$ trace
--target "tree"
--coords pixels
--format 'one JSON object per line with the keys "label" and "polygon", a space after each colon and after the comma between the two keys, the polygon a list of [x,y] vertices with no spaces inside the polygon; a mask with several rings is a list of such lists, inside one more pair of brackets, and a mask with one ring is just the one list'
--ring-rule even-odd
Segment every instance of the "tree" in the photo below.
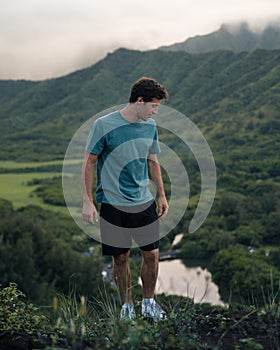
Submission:
{"label": "tree", "polygon": [[[51,298],[57,293],[68,293],[71,288],[75,289],[79,294],[88,295],[97,295],[99,292],[99,287],[102,283],[101,272],[103,267],[102,258],[96,254],[86,256],[74,249],[75,245],[61,234],[66,231],[65,222],[61,223],[57,222],[55,228],[51,222],[53,213],[44,210],[33,206],[29,208],[14,210],[7,204],[7,210],[0,223],[0,282],[3,286],[7,286],[11,282],[15,282],[18,286],[32,301],[41,303],[50,302]],[[67,228],[71,231],[71,226]]]}
{"label": "tree", "polygon": [[[267,258],[256,253],[251,253],[244,247],[237,245],[226,250],[219,251],[211,263],[211,271],[213,276],[213,280],[221,287],[224,292],[232,293],[235,300],[244,301],[249,303],[256,302],[259,304],[263,304],[264,300],[264,295],[268,295],[273,291],[271,289],[278,290],[280,278],[280,273],[275,266],[272,265]],[[271,284],[273,280],[273,287]]]}

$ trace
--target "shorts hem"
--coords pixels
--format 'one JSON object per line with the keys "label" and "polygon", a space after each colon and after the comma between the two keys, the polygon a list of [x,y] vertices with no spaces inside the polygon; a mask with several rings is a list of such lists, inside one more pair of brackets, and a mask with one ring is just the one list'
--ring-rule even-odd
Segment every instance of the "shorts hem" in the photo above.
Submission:
{"label": "shorts hem", "polygon": [[[130,251],[131,247],[127,247],[127,248],[111,246],[106,244],[102,243],[102,252],[103,256],[113,256],[128,253],[126,252]],[[159,248],[159,240],[158,240],[154,242],[143,246],[139,246],[138,248],[143,251],[151,251]]]}

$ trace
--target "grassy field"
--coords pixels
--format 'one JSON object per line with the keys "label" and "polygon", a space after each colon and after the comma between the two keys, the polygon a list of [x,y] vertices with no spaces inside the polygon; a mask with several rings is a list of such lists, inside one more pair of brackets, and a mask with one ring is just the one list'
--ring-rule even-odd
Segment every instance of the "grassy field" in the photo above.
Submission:
{"label": "grassy field", "polygon": [[62,165],[62,161],[60,160],[56,160],[58,161],[40,162],[24,162],[6,161],[0,161],[0,168],[11,169],[31,168],[35,168],[51,165]]}
{"label": "grassy field", "polygon": [[62,211],[66,212],[66,208],[50,205],[44,204],[42,200],[32,193],[36,186],[28,186],[27,183],[35,178],[39,179],[50,178],[61,175],[60,173],[56,173],[31,173],[9,174],[0,174],[0,197],[11,201],[16,209],[20,207],[26,206],[32,204],[37,205],[44,207],[42,208]]}
{"label": "grassy field", "polygon": [[[42,200],[32,193],[36,188],[38,186],[29,186],[28,182],[35,178],[40,179],[51,178],[57,176],[61,176],[61,172],[29,172],[17,173],[10,172],[6,173],[0,174],[0,197],[11,201],[16,209],[24,206],[31,205],[39,205],[45,209],[49,209],[66,213],[67,209],[63,207],[45,204]],[[50,165],[62,165],[62,161],[44,162],[27,162],[21,163],[10,161],[0,161],[0,168],[9,169],[14,169],[35,168],[42,167]]]}

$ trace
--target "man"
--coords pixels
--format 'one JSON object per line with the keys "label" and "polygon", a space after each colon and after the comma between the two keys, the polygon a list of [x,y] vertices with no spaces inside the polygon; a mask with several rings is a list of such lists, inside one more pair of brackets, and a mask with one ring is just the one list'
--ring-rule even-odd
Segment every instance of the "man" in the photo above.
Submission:
{"label": "man", "polygon": [[[157,320],[161,320],[166,318],[164,310],[154,301],[155,288],[158,274],[159,236],[159,228],[158,219],[165,217],[168,211],[168,204],[165,194],[160,167],[156,156],[160,151],[157,130],[155,122],[151,117],[157,113],[161,100],[166,99],[168,95],[164,87],[152,78],[143,77],[133,84],[130,92],[129,103],[120,110],[109,114],[96,120],[89,135],[83,168],[83,219],[92,224],[98,221],[98,213],[93,201],[92,192],[94,177],[94,167],[97,163],[96,201],[101,202],[100,215],[100,229],[103,255],[112,255],[113,265],[113,273],[122,303],[120,318],[134,318],[135,314],[132,296],[132,283],[128,260],[133,239],[140,248],[142,255],[142,261],[140,274],[142,282],[142,316]],[[149,179],[154,183],[157,195],[157,208],[149,187]]]}

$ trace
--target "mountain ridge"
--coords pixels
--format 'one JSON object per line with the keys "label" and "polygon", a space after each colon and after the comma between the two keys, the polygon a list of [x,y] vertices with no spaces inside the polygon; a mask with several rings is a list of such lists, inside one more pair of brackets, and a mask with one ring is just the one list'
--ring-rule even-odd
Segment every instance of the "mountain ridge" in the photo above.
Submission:
{"label": "mountain ridge", "polygon": [[257,49],[273,50],[280,48],[280,25],[270,24],[260,32],[256,32],[250,29],[249,25],[245,22],[236,25],[224,24],[217,30],[211,33],[196,36],[188,38],[183,42],[159,47],[159,50],[172,51],[185,51],[191,53],[204,53],[216,50],[231,50],[235,52],[250,51]]}
{"label": "mountain ridge", "polygon": [[[260,130],[274,133],[278,130],[280,83],[280,50],[257,50],[250,52],[217,51],[201,54],[191,54],[184,52],[174,52],[154,50],[144,52],[120,48],[92,66],[72,73],[63,77],[35,83],[15,82],[14,95],[11,87],[0,106],[0,125],[2,132],[0,143],[0,159],[35,160],[47,160],[62,159],[73,134],[85,121],[95,114],[109,107],[127,102],[130,85],[139,77],[145,75],[152,76],[166,86],[170,96],[165,103],[187,115],[205,131],[213,145],[219,148],[217,137],[229,148],[230,140],[235,143],[244,142],[253,147],[249,138],[245,141],[248,124],[250,124],[256,138],[261,137],[257,134]],[[221,139],[220,125],[227,127]],[[5,84],[14,85],[10,82],[1,81],[3,92]],[[239,119],[239,133],[236,123]],[[267,152],[272,153],[272,145]]]}

